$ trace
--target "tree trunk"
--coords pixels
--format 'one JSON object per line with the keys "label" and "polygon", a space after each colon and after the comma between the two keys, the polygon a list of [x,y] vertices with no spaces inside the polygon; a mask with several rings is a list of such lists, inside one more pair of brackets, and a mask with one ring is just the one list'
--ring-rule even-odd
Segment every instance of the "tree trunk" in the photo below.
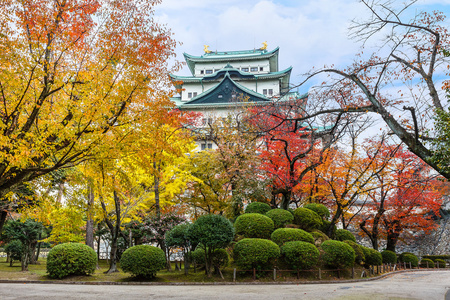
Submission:
{"label": "tree trunk", "polygon": [[85,241],[86,245],[94,249],[94,223],[93,216],[94,196],[92,184],[93,183],[89,182],[88,190],[89,190],[87,202],[87,210],[86,231],[86,239]]}
{"label": "tree trunk", "polygon": [[292,191],[291,190],[287,190],[282,192],[282,198],[281,205],[280,205],[282,209],[287,210],[289,207],[290,202],[291,198]]}
{"label": "tree trunk", "polygon": [[184,271],[185,275],[188,275],[189,270],[190,266],[189,251],[187,251],[183,250],[184,266]]}
{"label": "tree trunk", "polygon": [[117,265],[117,250],[118,246],[117,244],[118,238],[120,231],[120,215],[121,211],[120,206],[120,200],[115,190],[113,193],[115,208],[116,218],[115,227],[112,223],[107,216],[106,206],[103,200],[101,199],[102,208],[105,214],[105,221],[110,232],[112,238],[111,239],[110,262],[110,266],[109,270],[104,273],[111,274],[109,273],[118,272]]}
{"label": "tree trunk", "polygon": [[399,234],[400,233],[392,232],[388,232],[387,239],[386,251],[387,250],[389,250],[395,252],[396,244],[398,240]]}
{"label": "tree trunk", "polygon": [[2,229],[6,221],[6,220],[8,213],[6,210],[2,210],[1,212],[0,210],[0,236],[2,232]]}

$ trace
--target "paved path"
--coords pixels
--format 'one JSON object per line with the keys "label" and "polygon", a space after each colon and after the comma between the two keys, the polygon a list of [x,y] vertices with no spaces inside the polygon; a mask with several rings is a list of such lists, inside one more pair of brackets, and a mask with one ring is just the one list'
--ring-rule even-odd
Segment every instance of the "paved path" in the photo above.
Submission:
{"label": "paved path", "polygon": [[422,271],[396,274],[380,280],[351,283],[326,284],[274,285],[189,285],[184,286],[170,285],[79,285],[57,284],[32,284],[4,283],[0,284],[0,299],[4,300],[15,299],[41,299],[45,300],[60,299],[126,299],[212,299],[216,300],[225,299],[237,300],[242,299],[248,300],[253,299],[263,300],[268,299],[324,299],[357,300],[363,299],[377,300],[386,299],[399,300],[403,299],[450,300],[450,271]]}

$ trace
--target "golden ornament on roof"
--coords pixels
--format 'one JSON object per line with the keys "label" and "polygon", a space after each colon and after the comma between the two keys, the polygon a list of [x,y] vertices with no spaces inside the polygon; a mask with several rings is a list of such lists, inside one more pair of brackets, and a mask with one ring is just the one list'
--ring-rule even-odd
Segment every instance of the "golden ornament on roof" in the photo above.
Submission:
{"label": "golden ornament on roof", "polygon": [[204,45],[204,52],[206,53],[210,53],[213,52],[208,49],[209,47],[209,45]]}
{"label": "golden ornament on roof", "polygon": [[266,50],[267,46],[267,41],[264,41],[262,44],[264,45],[259,49],[262,50]]}

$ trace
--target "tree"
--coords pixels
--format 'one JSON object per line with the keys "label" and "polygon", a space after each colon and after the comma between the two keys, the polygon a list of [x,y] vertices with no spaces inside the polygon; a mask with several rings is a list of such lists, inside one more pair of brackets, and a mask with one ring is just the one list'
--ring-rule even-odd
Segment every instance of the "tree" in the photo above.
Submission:
{"label": "tree", "polygon": [[[405,13],[416,1],[410,1],[399,8],[394,1],[370,1],[362,0],[361,2],[369,11],[371,15],[366,21],[355,21],[351,27],[352,37],[367,44],[380,35],[382,40],[380,48],[367,59],[357,55],[354,63],[345,69],[331,68],[326,67],[310,73],[308,79],[326,72],[330,77],[320,90],[326,94],[337,93],[344,96],[338,100],[329,102],[328,107],[334,111],[350,112],[355,111],[376,113],[381,117],[392,132],[417,156],[446,178],[450,180],[450,173],[447,166],[434,157],[435,151],[429,141],[435,138],[429,121],[433,120],[436,113],[443,110],[444,106],[439,90],[439,76],[449,64],[447,48],[449,36],[446,28],[442,26],[445,16],[439,12],[428,13],[422,12],[417,14],[409,21],[403,17]],[[398,91],[397,95],[390,94],[393,89]]]}
{"label": "tree", "polygon": [[135,0],[113,1],[80,0],[48,1],[12,1],[1,1],[0,8],[0,26],[2,30],[0,37],[0,100],[3,104],[0,110],[1,137],[0,150],[0,194],[1,198],[18,185],[58,169],[79,163],[98,151],[98,145],[106,146],[112,129],[124,124],[137,123],[148,117],[148,111],[155,111],[160,107],[171,107],[168,90],[163,87],[169,86],[167,58],[173,55],[174,41],[169,30],[155,22],[152,17],[154,5],[161,1],[155,0],[139,1]]}
{"label": "tree", "polygon": [[439,191],[440,185],[436,176],[430,171],[430,167],[411,152],[400,148],[387,168],[389,171],[379,175],[377,178],[379,182],[378,188],[370,194],[370,200],[366,205],[366,211],[360,215],[361,221],[360,228],[371,240],[374,249],[378,249],[378,243],[379,237],[384,237],[387,242],[386,250],[394,251],[397,243],[401,237],[408,238],[408,231],[416,233],[420,231],[429,232],[437,226],[435,219],[439,214],[439,210],[442,203],[442,195]]}
{"label": "tree", "polygon": [[28,271],[28,264],[33,254],[32,250],[33,248],[33,244],[36,244],[44,228],[42,224],[31,219],[27,219],[23,221],[19,220],[10,220],[4,228],[5,234],[10,240],[17,240],[21,241],[23,246],[23,250],[21,259],[21,263],[22,271]]}

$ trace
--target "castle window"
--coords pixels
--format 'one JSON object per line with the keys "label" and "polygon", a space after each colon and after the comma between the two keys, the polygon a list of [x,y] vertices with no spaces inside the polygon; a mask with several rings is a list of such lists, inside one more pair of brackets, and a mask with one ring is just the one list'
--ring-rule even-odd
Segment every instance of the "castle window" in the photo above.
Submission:
{"label": "castle window", "polygon": [[223,96],[224,95],[220,94],[219,93],[218,98],[223,98]]}
{"label": "castle window", "polygon": [[204,70],[200,70],[200,74],[204,74]]}
{"label": "castle window", "polygon": [[209,69],[210,70],[205,70],[205,73],[208,74],[212,74],[213,72],[213,70]]}
{"label": "castle window", "polygon": [[263,89],[263,95],[267,95],[267,89]]}
{"label": "castle window", "polygon": [[193,97],[196,97],[197,96],[197,92],[193,92]]}
{"label": "castle window", "polygon": [[271,97],[273,94],[273,89],[269,89],[268,92],[268,93]]}
{"label": "castle window", "polygon": [[241,68],[241,71],[246,72],[250,71],[249,70],[249,68]]}
{"label": "castle window", "polygon": [[258,70],[258,68],[256,67],[251,67],[250,71],[251,69],[251,72],[257,72]]}
{"label": "castle window", "polygon": [[262,67],[260,67],[259,70],[262,71],[265,69]]}
{"label": "castle window", "polygon": [[192,98],[192,92],[188,92],[188,97],[189,99]]}

